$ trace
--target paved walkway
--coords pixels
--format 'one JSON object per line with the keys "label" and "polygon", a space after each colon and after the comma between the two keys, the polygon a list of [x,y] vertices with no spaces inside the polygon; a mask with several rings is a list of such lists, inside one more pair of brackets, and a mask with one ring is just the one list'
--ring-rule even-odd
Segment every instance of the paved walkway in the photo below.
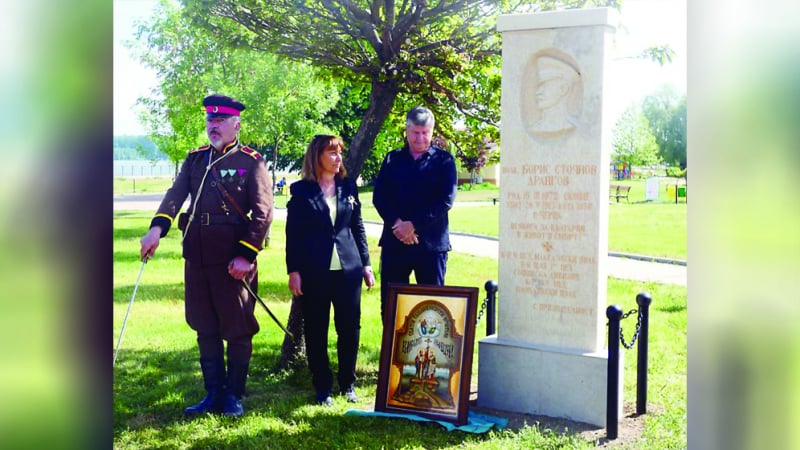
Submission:
{"label": "paved walkway", "polygon": [[[610,252],[608,260],[608,275],[616,278],[646,281],[686,286],[687,274],[687,268],[684,262],[634,255],[628,255]],[[480,256],[498,258],[498,239],[451,232],[451,243],[455,251]],[[149,210],[155,212],[164,194],[142,194],[136,195],[114,196],[114,210]],[[375,237],[380,236],[381,230],[381,224],[370,222],[365,222],[365,228],[368,235]],[[275,209],[274,220],[286,220],[286,209]]]}

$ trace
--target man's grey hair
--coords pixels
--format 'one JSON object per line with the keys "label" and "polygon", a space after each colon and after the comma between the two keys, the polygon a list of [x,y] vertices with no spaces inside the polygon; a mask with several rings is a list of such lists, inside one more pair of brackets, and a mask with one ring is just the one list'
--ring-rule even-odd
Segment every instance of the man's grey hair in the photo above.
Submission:
{"label": "man's grey hair", "polygon": [[434,126],[435,122],[434,116],[431,110],[422,106],[418,106],[411,109],[408,113],[406,119],[406,127],[413,125],[420,126]]}

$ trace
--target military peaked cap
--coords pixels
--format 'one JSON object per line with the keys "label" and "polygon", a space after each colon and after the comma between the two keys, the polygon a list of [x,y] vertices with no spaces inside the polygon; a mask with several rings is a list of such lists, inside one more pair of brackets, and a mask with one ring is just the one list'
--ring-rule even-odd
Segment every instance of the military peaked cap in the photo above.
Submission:
{"label": "military peaked cap", "polygon": [[216,94],[207,96],[202,100],[207,114],[207,118],[222,117],[239,116],[241,112],[247,108],[240,102],[230,97]]}

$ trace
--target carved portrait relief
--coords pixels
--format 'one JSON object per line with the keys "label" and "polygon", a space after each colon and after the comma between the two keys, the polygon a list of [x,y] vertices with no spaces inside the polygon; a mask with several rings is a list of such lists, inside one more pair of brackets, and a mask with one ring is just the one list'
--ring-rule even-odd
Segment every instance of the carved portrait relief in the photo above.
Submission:
{"label": "carved portrait relief", "polygon": [[582,107],[583,97],[583,86],[581,73],[574,59],[565,53],[555,49],[545,49],[533,55],[526,65],[522,86],[522,121],[529,135],[539,138],[555,138],[564,136],[574,131],[577,126]]}

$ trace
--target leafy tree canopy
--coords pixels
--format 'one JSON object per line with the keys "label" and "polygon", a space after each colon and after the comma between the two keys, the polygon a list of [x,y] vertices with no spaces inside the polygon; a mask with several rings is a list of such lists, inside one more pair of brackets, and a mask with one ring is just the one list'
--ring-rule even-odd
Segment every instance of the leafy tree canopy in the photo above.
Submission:
{"label": "leafy tree canopy", "polygon": [[500,80],[499,37],[495,30],[497,14],[512,12],[532,12],[560,8],[595,6],[620,6],[618,1],[569,0],[565,1],[485,0],[444,0],[433,2],[426,0],[382,1],[348,0],[333,1],[257,0],[182,0],[197,28],[203,28],[237,46],[273,53],[324,68],[331,78],[345,80],[355,85],[368,86],[368,100],[344,162],[349,172],[355,176],[361,172],[381,130],[387,122],[394,111],[401,116],[412,104],[423,104],[433,110],[437,117],[436,133],[453,142],[456,147],[475,147],[478,142],[460,142],[454,131],[454,123],[464,123],[481,142],[486,137],[496,141],[498,137]]}
{"label": "leafy tree canopy", "polygon": [[[284,60],[273,54],[232,47],[229,42],[219,39],[192,24],[184,9],[163,1],[159,10],[151,21],[140,25],[138,31],[138,51],[143,62],[156,69],[161,82],[153,96],[139,99],[139,103],[144,106],[143,121],[157,145],[174,161],[182,160],[189,149],[207,143],[201,99],[212,93],[222,93],[238,99],[248,107],[242,114],[241,141],[264,153],[268,161],[275,162],[274,152],[293,154],[298,159],[304,151],[309,135],[333,131],[320,121],[338,101],[338,88],[335,83],[320,79],[312,67]],[[289,159],[281,158],[285,164]]]}
{"label": "leafy tree canopy", "polygon": [[153,142],[146,136],[135,136],[121,135],[113,137],[113,160],[120,160],[144,159],[153,160],[163,159],[164,155],[159,150]]}
{"label": "leafy tree canopy", "polygon": [[668,86],[664,86],[653,94],[646,97],[642,102],[642,110],[648,121],[659,148],[659,155],[667,164],[686,168],[686,95],[679,96],[674,89]]}
{"label": "leafy tree canopy", "polygon": [[642,113],[638,104],[634,104],[625,110],[614,128],[612,141],[613,149],[611,157],[613,161],[618,161],[637,166],[651,166],[660,163],[660,158],[658,154],[658,146],[651,130],[647,119]]}

